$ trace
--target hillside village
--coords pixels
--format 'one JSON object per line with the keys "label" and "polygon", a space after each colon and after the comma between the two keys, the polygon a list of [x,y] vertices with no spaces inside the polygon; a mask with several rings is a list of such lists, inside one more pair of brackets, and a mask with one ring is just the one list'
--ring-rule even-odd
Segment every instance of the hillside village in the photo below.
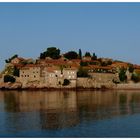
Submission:
{"label": "hillside village", "polygon": [[95,89],[100,88],[113,88],[120,84],[139,83],[140,79],[140,66],[138,65],[131,64],[127,62],[118,61],[108,58],[98,58],[95,53],[91,54],[90,52],[86,52],[83,56],[80,48],[78,53],[74,51],[70,51],[64,54],[60,54],[60,50],[54,47],[50,47],[40,55],[36,60],[23,58],[16,55],[6,60],[5,59],[6,64],[4,69],[1,74],[0,83],[0,89],[17,89],[40,88],[78,88],[91,88]]}

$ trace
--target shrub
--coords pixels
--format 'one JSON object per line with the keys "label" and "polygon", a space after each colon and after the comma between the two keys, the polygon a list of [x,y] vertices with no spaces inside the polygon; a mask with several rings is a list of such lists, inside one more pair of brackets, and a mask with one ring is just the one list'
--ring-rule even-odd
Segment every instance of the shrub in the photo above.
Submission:
{"label": "shrub", "polygon": [[68,79],[64,79],[63,86],[69,85],[70,83],[70,82]]}
{"label": "shrub", "polygon": [[131,63],[129,66],[129,72],[132,73],[133,73],[134,69],[133,65]]}
{"label": "shrub", "polygon": [[4,81],[5,83],[8,82],[14,83],[16,80],[15,78],[9,75],[5,75],[4,77]]}
{"label": "shrub", "polygon": [[80,64],[80,66],[88,66],[88,62],[85,62],[81,61]]}
{"label": "shrub", "polygon": [[131,79],[131,80],[135,82],[135,83],[140,82],[140,75],[136,74],[132,74]]}
{"label": "shrub", "polygon": [[126,71],[126,69],[125,68],[121,68],[120,70],[119,77],[120,81],[123,82],[127,80]]}
{"label": "shrub", "polygon": [[13,75],[19,77],[19,69],[16,67],[14,67]]}
{"label": "shrub", "polygon": [[77,73],[77,77],[89,77],[88,72],[88,71],[84,69],[81,67],[80,67]]}
{"label": "shrub", "polygon": [[70,59],[77,59],[78,57],[78,56],[77,52],[73,51],[70,51],[64,54],[64,56],[65,58]]}

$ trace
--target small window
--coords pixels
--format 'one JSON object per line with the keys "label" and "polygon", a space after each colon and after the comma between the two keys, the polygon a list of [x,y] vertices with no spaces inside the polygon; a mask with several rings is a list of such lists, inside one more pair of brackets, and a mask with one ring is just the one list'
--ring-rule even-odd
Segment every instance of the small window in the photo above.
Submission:
{"label": "small window", "polygon": [[35,74],[34,77],[35,78],[36,78]]}
{"label": "small window", "polygon": [[26,78],[26,75],[25,76]]}

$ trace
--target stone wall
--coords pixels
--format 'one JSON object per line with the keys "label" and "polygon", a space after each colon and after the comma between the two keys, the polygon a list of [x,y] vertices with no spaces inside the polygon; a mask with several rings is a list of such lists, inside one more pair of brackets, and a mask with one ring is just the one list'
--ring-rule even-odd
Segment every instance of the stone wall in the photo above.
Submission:
{"label": "stone wall", "polygon": [[113,79],[117,78],[115,74],[105,73],[90,73],[91,78],[77,78],[77,88],[114,88],[115,84],[111,81],[113,81]]}
{"label": "stone wall", "polygon": [[115,88],[114,86],[114,89],[125,89],[123,90],[128,89],[140,89],[140,83],[125,83],[121,84],[117,84]]}
{"label": "stone wall", "polygon": [[89,73],[89,74],[95,81],[99,83],[103,82],[104,83],[108,82],[112,82],[113,79],[117,78],[117,75],[112,73]]}

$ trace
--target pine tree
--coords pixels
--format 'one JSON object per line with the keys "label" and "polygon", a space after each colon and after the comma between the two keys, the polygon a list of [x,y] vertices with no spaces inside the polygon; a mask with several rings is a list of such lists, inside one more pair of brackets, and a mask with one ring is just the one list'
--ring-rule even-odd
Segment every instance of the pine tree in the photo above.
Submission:
{"label": "pine tree", "polygon": [[80,48],[79,51],[79,58],[82,59],[82,52]]}

